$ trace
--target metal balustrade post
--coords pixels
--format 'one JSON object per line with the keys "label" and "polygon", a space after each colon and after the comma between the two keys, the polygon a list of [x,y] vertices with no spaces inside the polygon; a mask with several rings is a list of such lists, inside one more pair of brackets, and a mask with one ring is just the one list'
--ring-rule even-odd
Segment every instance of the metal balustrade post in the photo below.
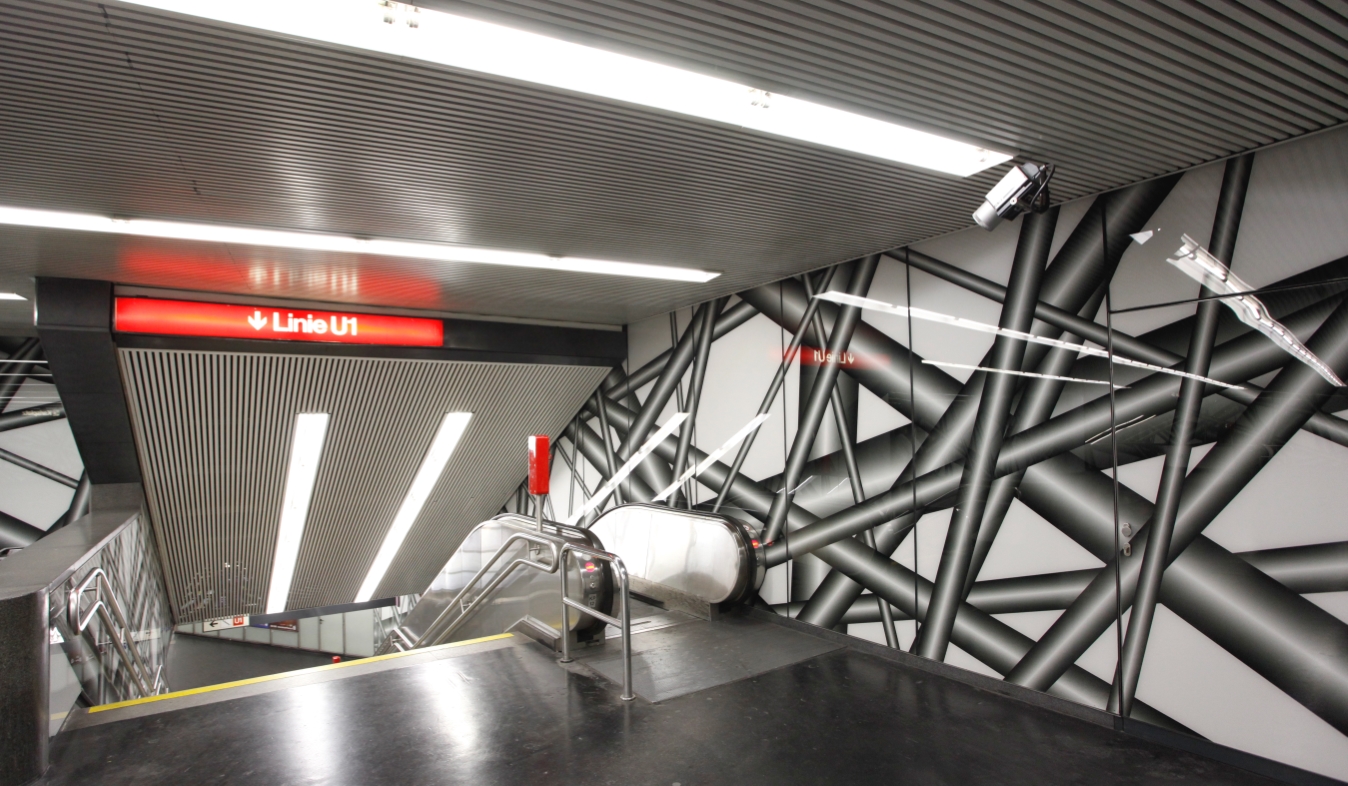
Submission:
{"label": "metal balustrade post", "polygon": [[[618,627],[621,634],[623,658],[623,692],[620,698],[625,701],[634,700],[635,696],[632,685],[630,616],[630,592],[629,577],[622,559],[614,554],[592,549],[568,542],[561,548],[558,564],[560,568],[561,580],[563,621],[561,662],[566,663],[572,662],[569,637],[570,621],[569,609],[573,608],[582,613]],[[618,581],[620,590],[620,612],[617,618],[569,599],[568,574],[566,560],[571,553],[609,562]]]}

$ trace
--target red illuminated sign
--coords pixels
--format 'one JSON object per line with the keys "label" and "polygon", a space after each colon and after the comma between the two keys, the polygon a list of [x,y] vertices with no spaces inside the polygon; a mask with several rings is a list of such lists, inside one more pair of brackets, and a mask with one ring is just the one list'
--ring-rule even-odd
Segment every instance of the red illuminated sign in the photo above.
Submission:
{"label": "red illuminated sign", "polygon": [[[839,366],[845,369],[868,369],[885,367],[889,365],[889,357],[882,355],[864,355],[851,350],[846,350],[837,354]],[[827,350],[802,345],[798,351],[800,365],[821,367],[826,365],[833,358],[833,353]]]}
{"label": "red illuminated sign", "polygon": [[115,299],[114,329],[119,332],[206,337],[403,346],[443,346],[443,321],[434,319],[282,308],[270,308],[201,302],[119,297]]}
{"label": "red illuminated sign", "polygon": [[528,479],[529,493],[533,495],[544,495],[549,493],[550,470],[549,465],[549,437],[545,435],[533,435],[528,437]]}

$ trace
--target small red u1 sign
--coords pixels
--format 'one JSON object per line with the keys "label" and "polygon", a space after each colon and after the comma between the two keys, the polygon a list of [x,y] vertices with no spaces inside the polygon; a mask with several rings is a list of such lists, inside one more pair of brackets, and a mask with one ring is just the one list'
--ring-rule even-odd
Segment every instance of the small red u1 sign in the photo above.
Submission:
{"label": "small red u1 sign", "polygon": [[549,437],[545,435],[533,435],[528,438],[528,486],[530,495],[545,495],[549,493],[549,478],[550,474],[549,459]]}

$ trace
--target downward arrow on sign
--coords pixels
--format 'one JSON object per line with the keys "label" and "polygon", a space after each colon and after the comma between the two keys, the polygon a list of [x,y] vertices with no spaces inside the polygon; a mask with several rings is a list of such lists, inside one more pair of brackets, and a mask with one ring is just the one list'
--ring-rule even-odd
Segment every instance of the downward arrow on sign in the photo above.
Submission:
{"label": "downward arrow on sign", "polygon": [[267,318],[261,314],[260,310],[255,310],[254,315],[250,316],[248,319],[249,324],[256,330],[261,330],[267,325]]}

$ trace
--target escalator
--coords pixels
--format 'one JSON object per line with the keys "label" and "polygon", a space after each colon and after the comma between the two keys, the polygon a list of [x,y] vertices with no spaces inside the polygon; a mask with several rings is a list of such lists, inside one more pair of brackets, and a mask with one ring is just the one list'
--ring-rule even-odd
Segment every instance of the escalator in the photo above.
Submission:
{"label": "escalator", "polygon": [[[569,612],[563,625],[562,583],[566,584],[572,605],[618,620],[625,604],[622,589],[624,574],[629,588],[628,612],[634,602],[708,619],[754,596],[765,575],[762,548],[753,529],[728,517],[645,504],[628,504],[608,510],[588,530],[547,521],[540,523],[518,514],[504,513],[476,527],[431,583],[415,607],[385,641],[379,653],[429,647],[510,632],[525,634],[556,650],[603,641],[608,623],[591,613]],[[564,627],[569,641],[561,640]],[[566,569],[565,583],[559,572]]]}

